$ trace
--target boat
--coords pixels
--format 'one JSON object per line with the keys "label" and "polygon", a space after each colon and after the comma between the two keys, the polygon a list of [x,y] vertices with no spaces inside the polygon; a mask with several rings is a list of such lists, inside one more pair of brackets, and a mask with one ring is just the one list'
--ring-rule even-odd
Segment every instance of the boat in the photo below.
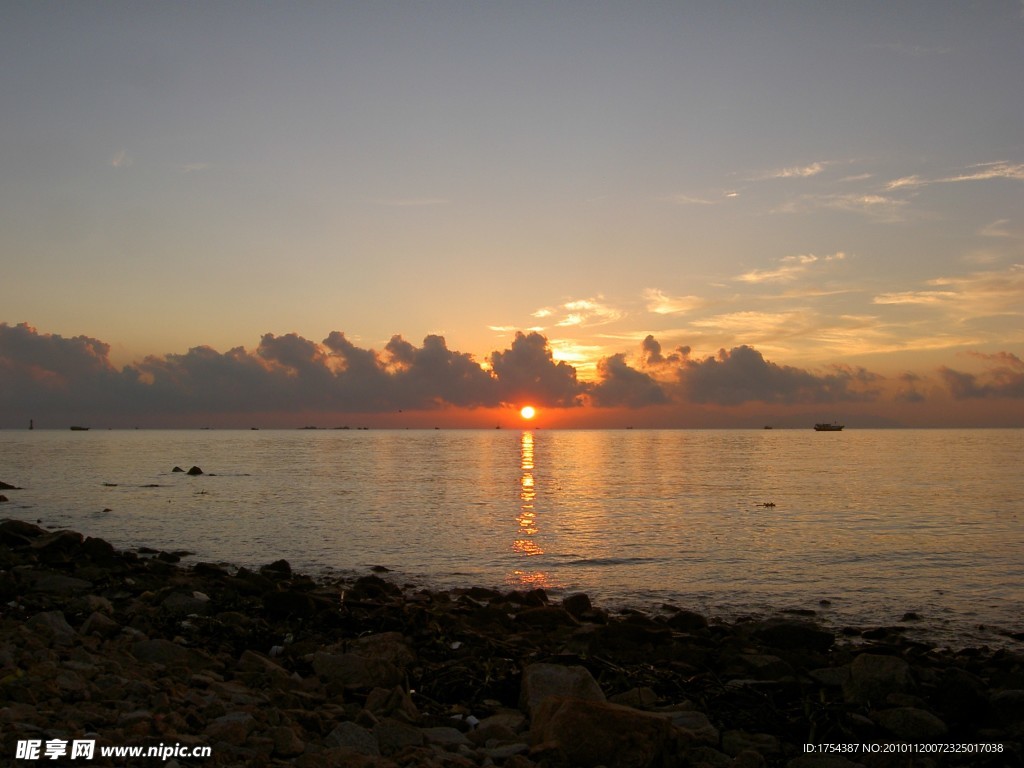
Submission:
{"label": "boat", "polygon": [[817,423],[813,426],[815,431],[840,431],[846,426],[834,422],[830,424],[828,423]]}
{"label": "boat", "polygon": [[84,426],[71,425],[70,428],[71,431],[87,431],[91,428]]}

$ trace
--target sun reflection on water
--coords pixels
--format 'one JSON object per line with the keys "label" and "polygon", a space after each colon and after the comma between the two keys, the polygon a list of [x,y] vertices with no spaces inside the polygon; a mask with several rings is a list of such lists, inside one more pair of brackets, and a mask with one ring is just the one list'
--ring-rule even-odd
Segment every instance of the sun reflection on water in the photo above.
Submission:
{"label": "sun reflection on water", "polygon": [[[518,555],[526,558],[544,555],[544,549],[533,538],[540,532],[537,517],[536,502],[534,436],[533,432],[528,430],[521,433],[520,446],[520,507],[517,519],[518,527],[517,536],[512,545],[512,549]],[[550,586],[549,576],[543,571],[514,569],[507,578],[508,583],[533,588]]]}

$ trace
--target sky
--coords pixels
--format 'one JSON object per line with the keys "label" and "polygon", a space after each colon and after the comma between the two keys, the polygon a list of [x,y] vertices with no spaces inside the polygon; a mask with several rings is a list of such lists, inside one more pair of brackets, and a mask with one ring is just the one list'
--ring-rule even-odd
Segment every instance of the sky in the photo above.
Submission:
{"label": "sky", "polygon": [[521,404],[538,405],[538,426],[796,427],[837,419],[851,426],[1024,426],[1024,4],[1019,0],[860,2],[217,2],[1,2],[5,22],[0,27],[0,428],[87,422],[114,426],[360,424],[379,426],[489,426],[514,423]]}

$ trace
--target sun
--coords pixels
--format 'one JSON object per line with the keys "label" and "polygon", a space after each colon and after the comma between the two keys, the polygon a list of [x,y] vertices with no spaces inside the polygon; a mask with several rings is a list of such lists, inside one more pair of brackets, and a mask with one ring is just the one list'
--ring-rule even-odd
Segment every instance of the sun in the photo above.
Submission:
{"label": "sun", "polygon": [[520,414],[522,418],[528,420],[533,419],[536,414],[536,410],[533,406],[527,405],[521,408]]}

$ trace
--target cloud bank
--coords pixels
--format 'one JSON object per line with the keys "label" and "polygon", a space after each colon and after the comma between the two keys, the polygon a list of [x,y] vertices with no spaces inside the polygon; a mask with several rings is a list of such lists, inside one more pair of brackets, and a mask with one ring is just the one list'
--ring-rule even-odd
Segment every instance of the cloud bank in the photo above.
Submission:
{"label": "cloud bank", "polygon": [[[7,418],[20,421],[49,414],[79,414],[92,419],[119,417],[141,420],[198,414],[335,413],[363,414],[509,407],[529,403],[550,409],[642,409],[652,407],[737,407],[745,404],[794,405],[875,403],[884,397],[888,384],[894,402],[924,402],[923,378],[909,373],[891,382],[865,368],[837,365],[819,372],[771,362],[752,346],[742,345],[704,357],[694,356],[690,348],[682,345],[667,353],[651,334],[633,354],[619,353],[598,360],[596,381],[581,381],[573,365],[555,359],[548,339],[539,332],[516,332],[509,346],[478,362],[472,355],[449,349],[443,337],[429,334],[418,347],[397,334],[380,350],[362,348],[337,330],[318,343],[295,334],[265,334],[253,351],[238,347],[222,352],[200,345],[185,353],[150,356],[119,369],[110,363],[108,343],[85,336],[65,337],[38,331],[29,324],[0,324],[0,407]],[[1024,362],[1012,354],[975,355],[987,369],[980,374],[940,368],[938,382],[957,400],[1024,399]]]}

